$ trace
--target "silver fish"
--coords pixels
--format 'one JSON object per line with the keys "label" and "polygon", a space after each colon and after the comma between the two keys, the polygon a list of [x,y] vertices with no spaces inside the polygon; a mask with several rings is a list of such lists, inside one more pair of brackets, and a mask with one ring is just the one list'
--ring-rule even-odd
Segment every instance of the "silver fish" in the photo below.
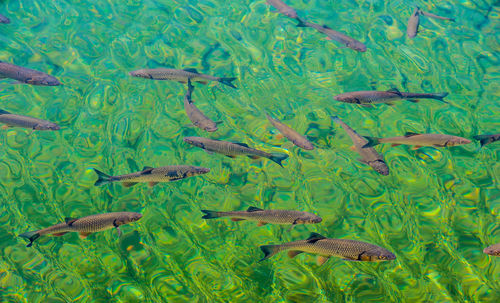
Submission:
{"label": "silver fish", "polygon": [[450,135],[442,134],[420,134],[408,132],[404,136],[385,138],[380,138],[364,136],[369,142],[363,147],[369,147],[377,145],[381,143],[391,143],[394,147],[402,144],[407,145],[415,145],[415,148],[419,148],[423,146],[446,147],[467,144],[471,143],[471,141],[465,138]]}
{"label": "silver fish", "polygon": [[130,72],[129,74],[132,76],[137,77],[156,80],[170,80],[179,82],[183,83],[187,83],[188,79],[194,82],[197,82],[205,84],[209,81],[216,81],[223,84],[231,87],[236,88],[232,83],[236,78],[232,77],[216,77],[209,75],[199,73],[196,69],[191,68],[187,68],[182,70],[177,69],[159,68],[154,69],[142,69]]}
{"label": "silver fish", "polygon": [[362,43],[344,34],[334,30],[325,25],[321,26],[310,22],[304,21],[298,18],[297,19],[298,22],[297,27],[309,27],[313,28],[322,33],[328,36],[328,38],[339,42],[343,44],[347,47],[360,52],[364,52],[367,50],[366,46]]}
{"label": "silver fish", "polygon": [[478,135],[473,137],[475,139],[479,141],[480,141],[481,146],[483,146],[500,140],[500,134],[486,134],[482,135]]}
{"label": "silver fish", "polygon": [[454,23],[455,19],[453,18],[451,18],[439,16],[428,12],[422,11],[420,11],[422,15],[436,19],[442,20],[453,21]]}
{"label": "silver fish", "polygon": [[270,123],[279,130],[281,134],[290,140],[294,144],[297,146],[307,150],[312,150],[315,148],[312,144],[308,139],[301,135],[297,132],[277,119],[273,118],[268,114],[266,112],[266,116]]}
{"label": "silver fish", "polygon": [[13,114],[7,111],[0,109],[0,122],[5,124],[2,128],[15,127],[19,127],[31,129],[36,130],[60,130],[60,126],[54,123],[44,120],[27,116]]}
{"label": "silver fish", "polygon": [[420,22],[420,17],[421,11],[419,7],[416,7],[410,18],[408,22],[407,29],[407,35],[409,38],[413,38],[417,35]]}
{"label": "silver fish", "polygon": [[0,23],[8,24],[10,23],[10,19],[0,14]]}
{"label": "silver fish", "polygon": [[266,0],[267,3],[271,6],[278,10],[281,13],[291,18],[297,19],[298,17],[297,13],[294,9],[283,2],[284,1],[278,0]]}
{"label": "silver fish", "polygon": [[341,102],[357,104],[391,103],[398,100],[406,99],[412,102],[419,102],[418,98],[419,99],[434,99],[446,103],[448,103],[442,99],[448,95],[448,93],[419,93],[401,92],[395,89],[393,89],[386,91],[361,91],[349,92],[334,96],[334,99]]}
{"label": "silver fish", "polygon": [[213,121],[203,114],[194,104],[191,97],[194,88],[191,83],[191,79],[188,79],[188,89],[185,95],[184,100],[184,105],[185,111],[188,117],[193,124],[195,126],[201,129],[209,132],[213,132],[217,131],[217,123]]}
{"label": "silver fish", "polygon": [[31,69],[25,68],[1,61],[0,62],[0,78],[8,78],[17,80],[20,83],[24,83],[33,85],[50,86],[57,86],[61,84],[56,78],[45,73]]}

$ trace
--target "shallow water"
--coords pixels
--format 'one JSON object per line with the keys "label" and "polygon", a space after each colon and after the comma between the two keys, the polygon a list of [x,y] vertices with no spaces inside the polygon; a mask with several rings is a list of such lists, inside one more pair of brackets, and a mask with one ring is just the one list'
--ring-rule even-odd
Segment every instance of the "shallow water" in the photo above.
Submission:
{"label": "shallow water", "polygon": [[[17,128],[0,130],[0,302],[235,302],[497,302],[500,297],[500,259],[483,254],[483,248],[500,241],[499,143],[480,148],[478,143],[449,148],[422,148],[379,146],[392,173],[385,178],[358,161],[347,134],[328,117],[335,114],[363,135],[390,137],[410,131],[454,134],[462,137],[499,132],[499,7],[492,1],[353,1],[285,0],[305,19],[332,27],[366,43],[368,51],[362,54],[343,47],[311,29],[296,28],[295,21],[273,11],[264,1],[80,0],[0,0],[0,13],[11,18],[11,24],[0,24],[0,60],[40,70],[55,76],[65,85],[56,88],[9,84],[10,80],[0,80],[1,109],[57,122],[63,129],[58,132],[34,132]],[[262,263],[259,245],[304,239],[313,231],[334,238],[358,239],[384,247],[395,253],[397,260],[383,263],[346,262],[334,257],[319,268],[311,254],[301,255],[290,261],[284,252]],[[237,77],[238,91],[218,84],[197,85],[192,97],[199,108],[215,121],[224,121],[213,135],[190,127],[182,103],[185,87],[178,83],[129,77],[130,70],[156,67],[193,68],[212,75]],[[74,232],[58,238],[42,237],[30,249],[17,234],[59,223],[66,217],[79,217],[108,211],[139,211],[145,216],[139,221],[122,227],[122,238],[113,229],[95,234],[82,241]],[[200,209],[243,210],[250,206],[311,211],[324,217],[321,224],[295,227],[291,232],[274,224],[258,227],[253,222],[223,220],[203,221]],[[200,165],[213,169],[209,174],[149,188],[145,183],[127,189],[119,184],[95,187],[94,167],[111,174],[123,174],[151,166],[178,164]],[[181,141],[183,137],[195,135],[242,142],[264,150],[289,153],[283,169],[271,161],[210,155]],[[428,92],[449,92],[448,104],[426,99],[416,104],[405,101],[368,108],[333,101],[332,96],[352,90],[385,90],[395,87],[403,91]],[[303,152],[281,137],[265,118],[266,111],[309,137],[317,149]],[[406,39],[406,24],[415,4],[434,13],[458,18],[456,23],[424,18],[417,38]]]}

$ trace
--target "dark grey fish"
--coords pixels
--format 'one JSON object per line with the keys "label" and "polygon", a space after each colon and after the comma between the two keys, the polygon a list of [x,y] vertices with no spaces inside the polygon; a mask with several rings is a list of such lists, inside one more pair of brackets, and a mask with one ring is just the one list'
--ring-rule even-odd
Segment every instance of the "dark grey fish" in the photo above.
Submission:
{"label": "dark grey fish", "polygon": [[413,38],[417,35],[419,26],[420,20],[421,11],[419,7],[416,7],[410,18],[408,22],[407,29],[407,35],[409,38]]}
{"label": "dark grey fish", "polygon": [[60,126],[54,123],[44,120],[27,116],[24,116],[10,113],[10,112],[0,109],[0,122],[5,124],[2,128],[15,127],[19,127],[31,129],[36,130],[59,130]]}
{"label": "dark grey fish", "polygon": [[187,68],[182,70],[177,69],[159,68],[154,69],[142,69],[130,72],[129,74],[132,76],[137,77],[156,80],[167,80],[176,81],[182,83],[187,83],[188,79],[194,82],[197,82],[205,84],[209,81],[216,81],[223,84],[231,87],[236,88],[232,83],[236,78],[232,77],[217,77],[209,75],[199,73],[196,69],[191,68]]}
{"label": "dark grey fish", "polygon": [[304,21],[298,18],[297,19],[298,23],[297,27],[309,27],[313,28],[322,33],[328,36],[329,39],[337,41],[343,44],[347,47],[360,52],[365,52],[367,48],[364,44],[344,34],[334,30],[325,25],[321,26],[310,22]]}
{"label": "dark grey fish", "polygon": [[266,0],[266,1],[268,4],[276,9],[281,13],[291,18],[297,19],[298,17],[297,13],[294,9],[283,2],[284,1],[278,0]]}
{"label": "dark grey fish", "polygon": [[442,99],[448,95],[448,93],[420,93],[400,92],[394,89],[386,91],[361,91],[349,92],[334,96],[334,99],[341,102],[357,104],[392,103],[391,102],[399,100],[406,99],[412,102],[419,102],[418,98],[419,99],[434,99],[446,103],[448,103]]}
{"label": "dark grey fish", "polygon": [[451,21],[455,21],[455,19],[453,18],[444,17],[433,14],[428,12],[422,11],[420,11],[421,14],[427,17],[430,17],[435,19]]}
{"label": "dark grey fish", "polygon": [[0,62],[0,78],[8,78],[17,80],[20,83],[24,83],[33,85],[48,86],[57,86],[61,84],[56,78],[45,73],[31,69],[25,68],[1,61]]}
{"label": "dark grey fish", "polygon": [[472,142],[465,138],[450,135],[442,134],[419,134],[410,132],[406,132],[405,136],[391,137],[387,138],[365,137],[369,142],[363,147],[369,147],[377,145],[381,143],[389,143],[393,146],[403,145],[415,145],[415,149],[424,146],[443,147],[447,147],[468,144]]}
{"label": "dark grey fish", "polygon": [[299,133],[288,126],[284,124],[279,120],[271,117],[270,115],[266,113],[266,116],[270,123],[279,130],[281,134],[290,140],[294,144],[297,146],[307,150],[312,150],[315,148],[314,147],[310,141],[305,137],[299,134]]}
{"label": "dark grey fish", "polygon": [[288,157],[288,155],[283,153],[269,153],[249,147],[247,144],[241,143],[236,143],[225,141],[216,140],[200,137],[185,137],[184,142],[188,143],[206,150],[206,151],[219,153],[227,156],[233,158],[239,155],[244,155],[254,159],[261,157],[267,158],[282,166],[282,161]]}
{"label": "dark grey fish", "polygon": [[475,139],[479,141],[480,141],[481,146],[483,146],[497,141],[500,140],[500,134],[485,134],[483,135],[477,135],[473,137]]}
{"label": "dark grey fish", "polygon": [[10,19],[0,14],[0,23],[8,24],[10,23]]}
{"label": "dark grey fish", "polygon": [[148,183],[151,187],[161,182],[167,182],[179,180],[190,177],[207,173],[211,170],[209,168],[184,165],[176,165],[172,166],[167,166],[155,168],[149,167],[148,166],[144,167],[142,171],[123,175],[111,176],[104,173],[96,169],[93,170],[98,174],[98,179],[95,183],[95,186],[98,186],[115,182],[123,182],[124,187],[129,187],[139,183]]}
{"label": "dark grey fish", "polygon": [[133,222],[134,222],[142,218],[142,214],[134,212],[113,212],[111,213],[107,213],[88,216],[77,219],[70,218],[66,218],[66,222],[54,225],[44,229],[24,233],[18,236],[28,239],[31,242],[26,246],[28,247],[32,246],[33,242],[41,236],[46,235],[61,236],[69,232],[78,232],[81,238],[86,238],[89,234],[113,228],[117,229],[119,236],[121,233],[119,226]]}
{"label": "dark grey fish", "polygon": [[318,265],[322,265],[332,256],[339,257],[347,261],[369,261],[373,262],[380,261],[387,261],[396,259],[396,255],[384,248],[368,243],[360,241],[343,239],[335,239],[327,238],[317,233],[311,233],[310,237],[306,240],[290,242],[279,245],[265,245],[260,247],[265,255],[260,261],[267,259],[282,251],[288,251],[288,256],[292,258],[304,252],[318,254]]}
{"label": "dark grey fish", "polygon": [[194,104],[191,97],[194,88],[191,83],[191,79],[188,79],[188,89],[185,96],[184,101],[184,107],[187,115],[190,120],[193,124],[195,126],[201,129],[209,132],[213,132],[217,131],[217,123],[213,121],[203,114]]}
{"label": "dark grey fish", "polygon": [[340,124],[347,133],[353,142],[355,149],[361,157],[359,161],[372,167],[374,170],[383,175],[389,175],[389,169],[383,158],[383,156],[376,151],[373,147],[364,147],[370,142],[363,137],[336,116],[331,116],[332,120],[337,123]]}

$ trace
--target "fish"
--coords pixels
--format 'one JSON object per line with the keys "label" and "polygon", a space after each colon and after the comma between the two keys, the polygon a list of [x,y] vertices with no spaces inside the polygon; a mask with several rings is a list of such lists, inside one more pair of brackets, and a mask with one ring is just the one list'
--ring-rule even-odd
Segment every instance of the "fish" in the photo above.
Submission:
{"label": "fish", "polygon": [[294,9],[283,2],[284,1],[278,0],[266,0],[267,4],[268,4],[278,10],[279,13],[283,14],[288,17],[296,19],[298,18],[298,14],[297,13]]}
{"label": "fish", "polygon": [[371,167],[376,171],[384,176],[389,175],[389,169],[383,158],[383,156],[377,152],[374,148],[370,147],[363,147],[369,142],[365,138],[360,135],[353,129],[345,123],[337,116],[331,116],[332,120],[337,123],[341,125],[342,127],[347,133],[353,142],[354,148],[358,153],[361,157],[359,161]]}
{"label": "fish", "polygon": [[483,146],[497,141],[500,140],[500,134],[485,134],[483,135],[477,135],[473,137],[475,139],[479,141],[480,141],[481,146]]}
{"label": "fish", "polygon": [[172,166],[165,166],[156,168],[145,166],[142,171],[123,175],[111,176],[104,173],[94,168],[93,169],[98,176],[98,180],[95,182],[95,186],[99,186],[119,181],[119,182],[123,182],[123,186],[130,187],[138,183],[143,183],[147,182],[151,187],[161,182],[167,182],[179,180],[190,177],[208,173],[210,170],[209,168],[184,165],[176,165]]}
{"label": "fish", "polygon": [[449,94],[447,92],[439,93],[420,93],[400,92],[395,89],[384,91],[361,91],[349,92],[341,94],[334,96],[335,100],[346,103],[358,104],[362,105],[365,104],[386,103],[390,104],[394,101],[405,99],[412,102],[419,102],[418,98],[419,99],[433,99],[438,100],[442,102],[448,103],[442,99]]}
{"label": "fish", "polygon": [[271,117],[270,115],[266,113],[267,118],[273,126],[279,130],[281,134],[290,140],[294,144],[297,146],[306,150],[312,150],[315,148],[314,147],[310,141],[305,137],[301,135],[297,132],[288,126],[284,124],[279,120]]}
{"label": "fish", "polygon": [[283,153],[269,153],[256,149],[250,147],[244,143],[231,142],[211,139],[207,138],[199,137],[186,137],[182,140],[187,143],[201,148],[209,152],[214,152],[225,155],[228,157],[233,158],[240,155],[245,155],[253,159],[257,159],[261,157],[267,158],[273,161],[283,168],[282,161],[289,157],[288,155]]}
{"label": "fish", "polygon": [[483,250],[484,253],[493,256],[500,256],[500,243],[499,243],[492,245],[488,247]]}
{"label": "fish", "polygon": [[456,20],[453,18],[451,18],[439,16],[428,12],[422,11],[420,9],[420,13],[425,16],[428,17],[435,18],[433,19],[445,20],[454,22]]}
{"label": "fish", "polygon": [[297,19],[298,22],[297,27],[309,27],[313,28],[322,33],[328,36],[329,39],[334,40],[343,44],[347,47],[360,52],[366,52],[367,48],[363,43],[352,38],[344,34],[334,30],[325,25],[321,26],[310,22],[304,21],[298,18]]}
{"label": "fish", "polygon": [[407,29],[407,35],[409,38],[413,38],[417,35],[420,22],[420,16],[422,12],[421,11],[419,7],[416,7],[413,12],[408,22]]}
{"label": "fish", "polygon": [[341,258],[346,261],[369,261],[373,262],[382,261],[388,261],[396,259],[395,255],[387,249],[368,243],[360,241],[344,239],[335,239],[327,238],[317,233],[312,232],[306,240],[302,240],[290,242],[279,245],[264,245],[259,247],[265,255],[259,262],[267,259],[282,251],[288,251],[288,256],[292,258],[304,252],[311,253],[319,255],[317,261],[318,265],[322,265],[332,256]]}
{"label": "fish", "polygon": [[269,223],[276,224],[291,224],[293,226],[297,224],[304,224],[321,223],[322,218],[314,214],[306,212],[291,210],[265,210],[251,206],[245,211],[234,211],[224,212],[208,210],[201,210],[205,215],[201,218],[206,219],[212,219],[226,217],[230,217],[232,221],[243,221],[241,220],[257,221],[259,226],[265,225]]}
{"label": "fish", "polygon": [[10,19],[5,16],[4,16],[0,14],[0,23],[8,24],[10,23]]}
{"label": "fish", "polygon": [[184,100],[184,107],[187,115],[190,120],[193,124],[195,126],[201,129],[209,132],[213,132],[217,131],[218,127],[217,128],[217,123],[213,121],[203,114],[194,104],[191,98],[192,93],[194,89],[191,83],[191,79],[188,79],[188,89],[185,95]]}
{"label": "fish", "polygon": [[237,87],[232,84],[232,80],[233,81],[237,79],[234,77],[216,77],[209,75],[199,73],[196,69],[192,68],[180,69],[158,68],[154,69],[140,69],[129,73],[131,76],[149,79],[160,80],[169,80],[176,81],[182,83],[187,83],[188,79],[192,81],[201,83],[206,84],[210,81],[216,81],[223,84],[236,89]]}
{"label": "fish", "polygon": [[45,73],[35,70],[14,65],[6,62],[0,61],[0,79],[4,78],[8,78],[12,79],[17,80],[17,83],[24,83],[33,85],[48,86],[56,86],[61,85],[58,79]]}
{"label": "fish", "polygon": [[4,110],[0,109],[0,123],[6,124],[2,128],[6,129],[10,127],[19,127],[26,128],[34,130],[50,130],[54,131],[56,130],[60,130],[60,126],[55,123],[48,121],[32,117],[14,114]]}
{"label": "fish", "polygon": [[86,238],[89,234],[113,228],[116,228],[120,237],[121,231],[119,226],[137,221],[142,218],[142,214],[134,212],[110,212],[112,213],[107,213],[92,215],[76,219],[72,218],[66,218],[64,223],[60,223],[40,230],[26,232],[18,236],[30,240],[26,247],[31,247],[34,241],[40,237],[46,235],[61,236],[69,232],[78,232],[81,238]]}
{"label": "fish", "polygon": [[442,134],[420,134],[411,132],[407,132],[404,136],[385,138],[380,138],[364,136],[369,142],[362,147],[370,147],[375,146],[381,143],[390,143],[394,146],[403,145],[415,145],[415,149],[424,146],[444,147],[462,145],[471,143],[471,141],[465,138],[450,135]]}

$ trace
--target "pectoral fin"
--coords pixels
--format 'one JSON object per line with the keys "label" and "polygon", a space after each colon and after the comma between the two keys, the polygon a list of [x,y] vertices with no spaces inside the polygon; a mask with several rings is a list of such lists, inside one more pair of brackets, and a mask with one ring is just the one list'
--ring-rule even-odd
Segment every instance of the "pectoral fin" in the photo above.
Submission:
{"label": "pectoral fin", "polygon": [[132,182],[123,182],[123,184],[122,182],[123,186],[128,188],[129,187],[136,185],[138,183]]}
{"label": "pectoral fin", "polygon": [[58,237],[63,235],[67,233],[68,232],[63,232],[59,233],[56,233],[52,234],[53,236]]}
{"label": "pectoral fin", "polygon": [[303,251],[293,250],[289,250],[291,251],[287,251],[289,252],[287,253],[290,258],[293,258],[299,254],[303,253]]}
{"label": "pectoral fin", "polygon": [[80,232],[79,235],[81,239],[83,239],[87,238],[88,235],[92,233],[90,232]]}
{"label": "pectoral fin", "polygon": [[231,218],[231,221],[237,222],[238,221],[242,221],[246,219],[236,218]]}
{"label": "pectoral fin", "polygon": [[260,157],[261,156],[252,155],[247,156],[252,159],[259,159]]}
{"label": "pectoral fin", "polygon": [[149,187],[152,187],[159,183],[160,182],[150,182],[148,183]]}
{"label": "pectoral fin", "polygon": [[258,227],[263,226],[269,223],[265,222],[258,222],[257,226],[260,226]]}
{"label": "pectoral fin", "polygon": [[321,256],[321,255],[317,257],[317,265],[319,266],[323,265],[327,260],[328,262],[329,257],[327,256]]}

